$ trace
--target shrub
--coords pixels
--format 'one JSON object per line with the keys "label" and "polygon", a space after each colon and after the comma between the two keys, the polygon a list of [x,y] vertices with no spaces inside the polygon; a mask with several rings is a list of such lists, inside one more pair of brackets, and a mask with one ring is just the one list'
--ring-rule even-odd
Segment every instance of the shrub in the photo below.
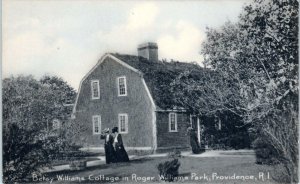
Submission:
{"label": "shrub", "polygon": [[173,151],[168,153],[168,157],[174,159],[182,157],[181,155],[181,151],[179,150],[175,150],[177,149],[173,150]]}
{"label": "shrub", "polygon": [[278,162],[279,161],[275,158],[278,158],[278,154],[276,150],[269,144],[261,138],[257,138],[253,143],[253,147],[255,152],[256,158],[256,163],[259,164],[277,164]]}
{"label": "shrub", "polygon": [[160,175],[162,180],[172,182],[178,176],[179,172],[178,172],[180,164],[179,160],[177,159],[172,159],[174,160],[164,162],[159,164],[157,168],[158,168],[159,174]]}
{"label": "shrub", "polygon": [[24,181],[26,177],[30,174],[34,172],[39,172],[40,167],[49,166],[49,162],[54,158],[56,154],[58,149],[55,145],[55,140],[51,139],[40,139],[36,136],[38,131],[37,129],[27,129],[20,127],[17,124],[13,123],[8,125],[8,127],[4,129],[3,144],[3,178],[5,183],[9,182],[13,183],[21,181]]}

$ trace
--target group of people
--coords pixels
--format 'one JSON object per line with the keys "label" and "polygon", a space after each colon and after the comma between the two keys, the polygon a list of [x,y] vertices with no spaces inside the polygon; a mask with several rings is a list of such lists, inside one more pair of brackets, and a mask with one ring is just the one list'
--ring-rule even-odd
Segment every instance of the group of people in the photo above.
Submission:
{"label": "group of people", "polygon": [[121,134],[118,133],[118,127],[114,127],[112,130],[112,132],[111,134],[109,128],[104,129],[101,135],[101,139],[104,139],[104,145],[106,161],[107,164],[119,162],[128,162],[129,160],[128,154],[127,153],[124,147]]}

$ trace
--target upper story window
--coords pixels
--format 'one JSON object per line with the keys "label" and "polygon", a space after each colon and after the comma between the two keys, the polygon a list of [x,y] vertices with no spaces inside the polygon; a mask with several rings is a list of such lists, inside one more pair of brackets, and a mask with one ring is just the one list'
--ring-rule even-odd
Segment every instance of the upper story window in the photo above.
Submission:
{"label": "upper story window", "polygon": [[122,133],[128,133],[128,115],[126,114],[119,114],[119,118],[118,116],[119,122],[119,132]]}
{"label": "upper story window", "polygon": [[169,113],[169,132],[177,132],[177,114],[175,113]]}
{"label": "upper story window", "polygon": [[126,82],[126,78],[125,76],[123,77],[119,77],[117,78],[118,86],[118,96],[127,96],[127,87]]}
{"label": "upper story window", "polygon": [[92,95],[92,99],[100,99],[100,93],[99,80],[92,80],[91,83],[91,89]]}
{"label": "upper story window", "polygon": [[99,115],[94,115],[93,117],[92,115],[93,130],[93,134],[101,134],[101,116]]}

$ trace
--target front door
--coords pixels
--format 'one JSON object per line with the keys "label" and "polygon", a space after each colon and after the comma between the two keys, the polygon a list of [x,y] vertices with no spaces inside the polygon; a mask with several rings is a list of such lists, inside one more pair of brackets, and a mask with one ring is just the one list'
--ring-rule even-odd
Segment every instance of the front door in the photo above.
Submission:
{"label": "front door", "polygon": [[197,136],[199,144],[201,145],[200,142],[201,142],[200,127],[200,121],[198,117],[196,116],[191,116],[191,127],[197,132]]}
{"label": "front door", "polygon": [[197,131],[197,117],[196,116],[192,116],[191,119],[191,127],[195,130]]}

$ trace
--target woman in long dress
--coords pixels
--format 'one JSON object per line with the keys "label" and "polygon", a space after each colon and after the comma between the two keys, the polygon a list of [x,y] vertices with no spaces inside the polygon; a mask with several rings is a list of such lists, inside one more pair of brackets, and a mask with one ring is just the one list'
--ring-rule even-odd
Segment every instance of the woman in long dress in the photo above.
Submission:
{"label": "woman in long dress", "polygon": [[115,134],[114,142],[114,146],[116,153],[117,162],[129,162],[129,158],[127,153],[124,147],[121,134],[118,133],[118,127],[114,127],[111,132]]}
{"label": "woman in long dress", "polygon": [[201,153],[200,152],[200,146],[198,142],[198,138],[195,130],[191,127],[189,127],[188,130],[190,137],[190,143],[192,148],[192,152],[195,154]]}
{"label": "woman in long dress", "polygon": [[104,139],[104,146],[105,152],[106,164],[115,163],[117,161],[116,157],[116,153],[113,146],[114,139],[112,135],[109,133],[109,129],[108,128],[103,131],[105,133],[101,135],[101,139]]}

